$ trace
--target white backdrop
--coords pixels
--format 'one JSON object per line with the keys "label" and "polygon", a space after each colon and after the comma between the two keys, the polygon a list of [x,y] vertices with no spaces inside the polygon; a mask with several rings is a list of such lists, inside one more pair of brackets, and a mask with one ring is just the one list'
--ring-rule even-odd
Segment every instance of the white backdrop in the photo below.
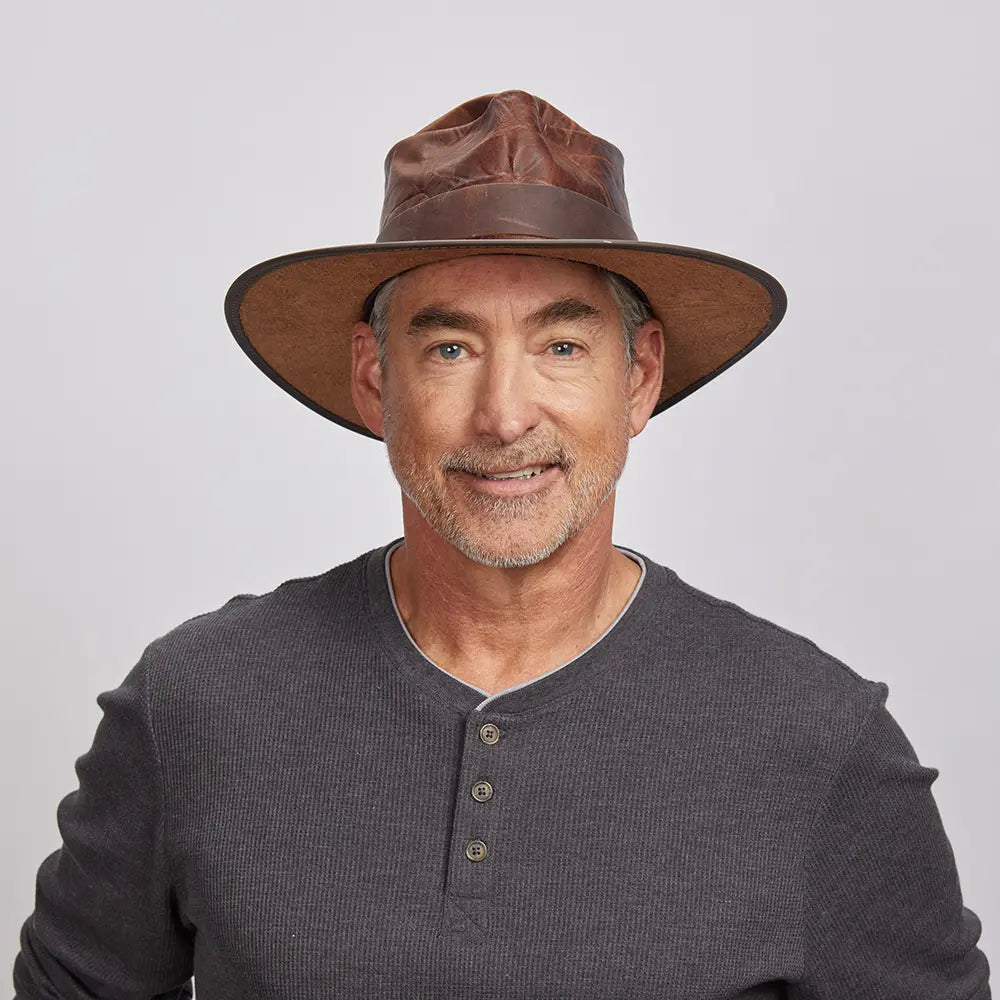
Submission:
{"label": "white backdrop", "polygon": [[12,964],[20,928],[33,906],[35,869],[60,844],[55,805],[77,785],[73,761],[89,748],[100,714],[95,695],[119,684],[151,638],[241,592],[265,592],[287,578],[318,573],[401,533],[398,494],[381,446],[327,422],[276,388],[239,350],[225,326],[221,302],[231,279],[253,263],[288,251],[373,240],[381,205],[383,158],[390,145],[470,97],[512,87],[534,92],[623,150],[633,219],[640,239],[705,247],[759,264],[786,285],[790,309],[779,330],[731,370],[653,421],[634,446],[620,491],[616,539],[670,566],[691,583],[809,637],[867,677],[890,684],[889,706],[925,763],[942,772],[933,789],[957,857],[966,903],[984,920],[983,950],[1000,962],[1000,861],[998,857],[996,608],[1000,350],[992,290],[998,263],[996,6],[993,2],[697,3],[533,3],[529,5],[304,2],[40,3],[7,11],[1,81],[12,113],[4,133],[4,310],[2,628],[0,971]]}

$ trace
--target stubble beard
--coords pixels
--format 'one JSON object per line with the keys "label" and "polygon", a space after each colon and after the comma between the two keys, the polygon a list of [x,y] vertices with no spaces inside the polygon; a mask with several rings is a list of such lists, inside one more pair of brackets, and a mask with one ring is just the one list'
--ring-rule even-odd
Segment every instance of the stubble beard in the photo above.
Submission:
{"label": "stubble beard", "polygon": [[[437,469],[428,470],[426,463],[421,464],[399,436],[390,411],[383,412],[384,436],[390,465],[404,495],[408,497],[425,520],[440,535],[473,562],[503,569],[523,568],[543,561],[590,524],[617,486],[625,467],[630,439],[630,414],[624,408],[610,449],[589,468],[581,468],[575,455],[557,441],[547,448],[525,449],[523,445],[489,451],[480,447],[466,447],[440,456]],[[464,503],[450,502],[440,479],[458,469],[475,473],[501,464],[523,467],[533,463],[543,454],[560,466],[570,498],[562,515],[545,540],[537,539],[525,549],[505,527],[538,521],[547,511],[549,489],[540,494],[506,498],[462,490]]]}

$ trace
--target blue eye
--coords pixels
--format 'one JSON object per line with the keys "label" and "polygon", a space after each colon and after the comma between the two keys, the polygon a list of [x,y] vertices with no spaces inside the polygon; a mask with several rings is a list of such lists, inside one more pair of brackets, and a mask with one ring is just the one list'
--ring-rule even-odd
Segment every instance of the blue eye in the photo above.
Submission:
{"label": "blue eye", "polygon": [[550,346],[558,357],[569,357],[576,350],[578,345],[568,342],[558,342]]}
{"label": "blue eye", "polygon": [[460,345],[452,343],[439,345],[437,349],[441,357],[447,360],[454,360],[463,349]]}

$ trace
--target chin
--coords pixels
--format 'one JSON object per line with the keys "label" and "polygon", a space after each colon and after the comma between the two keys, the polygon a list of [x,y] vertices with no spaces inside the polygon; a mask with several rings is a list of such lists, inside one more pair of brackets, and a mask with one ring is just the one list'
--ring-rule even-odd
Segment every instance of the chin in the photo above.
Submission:
{"label": "chin", "polygon": [[483,546],[454,541],[452,543],[469,559],[479,564],[495,568],[508,569],[524,568],[535,565],[543,561],[559,548],[561,543],[552,544],[541,549],[517,550],[510,547],[497,548],[493,546]]}
{"label": "chin", "polygon": [[511,529],[512,525],[493,526],[492,530],[471,531],[463,530],[453,523],[440,532],[445,539],[472,561],[490,567],[508,569],[523,568],[541,563],[556,551],[570,538],[571,531],[563,530],[545,533],[539,532],[536,524],[522,534]]}

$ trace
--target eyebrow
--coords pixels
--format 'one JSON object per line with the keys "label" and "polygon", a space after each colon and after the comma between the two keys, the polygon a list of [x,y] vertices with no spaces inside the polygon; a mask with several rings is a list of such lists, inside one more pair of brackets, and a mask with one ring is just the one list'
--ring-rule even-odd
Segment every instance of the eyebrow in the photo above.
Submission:
{"label": "eyebrow", "polygon": [[[597,328],[603,325],[603,315],[596,307],[578,298],[566,297],[554,301],[532,312],[525,320],[526,325],[536,329],[564,322],[575,322]],[[443,329],[462,330],[482,334],[486,333],[487,325],[482,318],[474,314],[438,305],[430,305],[418,311],[410,320],[406,334],[416,336],[430,329]]]}
{"label": "eyebrow", "polygon": [[469,331],[482,334],[485,330],[485,323],[478,317],[473,314],[458,310],[432,305],[419,310],[410,320],[407,331],[407,335],[418,335],[429,329],[448,329]]}
{"label": "eyebrow", "polygon": [[567,297],[555,301],[537,310],[528,316],[526,320],[527,325],[539,328],[563,322],[574,322],[597,328],[603,326],[603,317],[601,312],[594,306],[578,298]]}

